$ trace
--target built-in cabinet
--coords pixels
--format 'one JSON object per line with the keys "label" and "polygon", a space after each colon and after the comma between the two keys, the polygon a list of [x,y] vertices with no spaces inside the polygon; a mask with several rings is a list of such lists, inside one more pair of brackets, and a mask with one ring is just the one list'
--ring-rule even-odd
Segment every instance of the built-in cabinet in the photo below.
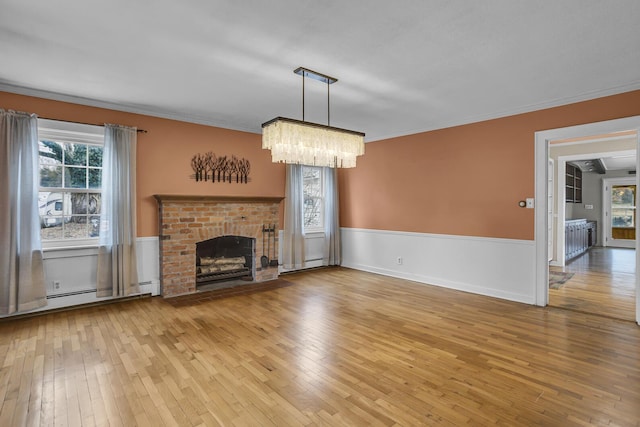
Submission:
{"label": "built-in cabinet", "polygon": [[585,219],[576,219],[574,220],[569,220],[565,222],[565,261],[572,259],[584,253],[591,247],[597,244],[597,221],[588,221]]}
{"label": "built-in cabinet", "polygon": [[566,202],[571,203],[582,203],[582,172],[579,167],[575,166],[571,164],[567,163],[566,166],[565,191],[566,197]]}

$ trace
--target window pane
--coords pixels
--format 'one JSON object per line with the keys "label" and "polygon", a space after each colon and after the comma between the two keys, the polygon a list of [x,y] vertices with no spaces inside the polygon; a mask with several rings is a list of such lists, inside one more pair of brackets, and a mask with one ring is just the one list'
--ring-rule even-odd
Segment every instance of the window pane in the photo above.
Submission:
{"label": "window pane", "polygon": [[321,180],[321,169],[317,168],[303,168],[303,189],[305,197],[322,197],[321,190],[322,188],[320,178]]}
{"label": "window pane", "polygon": [[83,193],[70,193],[71,210],[71,214],[75,215],[80,214],[87,214],[87,194]]}
{"label": "window pane", "polygon": [[62,166],[56,166],[40,165],[40,187],[62,187]]}
{"label": "window pane", "polygon": [[96,189],[102,188],[101,187],[101,177],[102,169],[99,169],[89,168],[88,172],[89,174],[89,188]]}
{"label": "window pane", "polygon": [[89,237],[99,237],[100,223],[100,217],[98,216],[90,216],[89,219],[88,229]]}
{"label": "window pane", "polygon": [[612,186],[612,203],[613,207],[626,207],[635,205],[635,186]]}
{"label": "window pane", "polygon": [[322,169],[317,167],[303,167],[302,173],[303,173],[304,222],[305,228],[319,228],[323,225],[322,221],[323,197],[322,174]]}
{"label": "window pane", "polygon": [[102,163],[103,149],[102,147],[98,147],[90,146],[89,149],[88,165],[90,166],[97,167],[102,167]]}
{"label": "window pane", "polygon": [[72,165],[87,166],[87,146],[84,144],[80,144],[66,143],[64,157],[65,155],[64,163],[67,165]]}
{"label": "window pane", "polygon": [[41,239],[44,240],[62,239],[62,217],[57,217],[57,223],[55,222],[56,217],[51,217],[49,216],[45,217],[41,216]]}
{"label": "window pane", "polygon": [[64,228],[64,238],[88,238],[87,227],[87,216],[74,216],[70,217],[69,222],[65,223]]}
{"label": "window pane", "polygon": [[612,227],[618,227],[631,228],[635,227],[634,219],[635,215],[635,209],[612,209]]}
{"label": "window pane", "polygon": [[316,198],[304,198],[304,226],[312,228],[322,226],[321,221],[321,210],[322,204],[320,199]]}
{"label": "window pane", "polygon": [[54,141],[41,140],[39,143],[39,159],[41,164],[47,164],[51,165],[56,164],[62,164],[63,160],[63,149],[62,145]]}
{"label": "window pane", "polygon": [[65,167],[65,180],[64,184],[65,188],[87,188],[87,168],[69,167]]}
{"label": "window pane", "polygon": [[87,203],[87,214],[100,214],[101,212],[101,194],[99,193],[89,193]]}
{"label": "window pane", "polygon": [[39,192],[38,198],[39,214],[42,216],[59,216],[63,214],[63,198],[61,193],[53,192]]}

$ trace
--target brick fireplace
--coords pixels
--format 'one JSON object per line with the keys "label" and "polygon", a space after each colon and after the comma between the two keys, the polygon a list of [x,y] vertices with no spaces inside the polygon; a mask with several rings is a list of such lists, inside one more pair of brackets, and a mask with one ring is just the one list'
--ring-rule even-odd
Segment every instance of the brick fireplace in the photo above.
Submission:
{"label": "brick fireplace", "polygon": [[[262,268],[259,257],[268,251],[263,245],[263,227],[271,225],[279,229],[279,208],[282,197],[234,197],[167,195],[155,195],[159,208],[160,273],[161,293],[164,297],[174,296],[196,292],[196,245],[200,242],[223,236],[242,236],[255,240],[253,259],[248,264],[254,266],[255,274],[252,278],[252,283],[276,279],[278,275],[278,266]],[[271,258],[278,253],[277,239],[271,243]]]}

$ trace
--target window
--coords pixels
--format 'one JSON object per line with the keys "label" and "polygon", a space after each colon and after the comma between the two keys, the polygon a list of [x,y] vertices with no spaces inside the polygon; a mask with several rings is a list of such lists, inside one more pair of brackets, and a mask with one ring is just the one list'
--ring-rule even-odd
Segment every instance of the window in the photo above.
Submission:
{"label": "window", "polygon": [[636,185],[613,185],[611,195],[611,207],[612,227],[625,228],[635,228],[636,196]]}
{"label": "window", "polygon": [[44,246],[73,245],[81,245],[95,243],[99,233],[102,192],[101,188],[103,145],[104,132],[102,127],[76,124],[40,119],[38,131],[39,135],[39,193],[38,200],[41,236]]}
{"label": "window", "polygon": [[323,169],[320,167],[302,166],[303,179],[304,211],[304,228],[306,232],[323,231],[324,225],[324,202]]}

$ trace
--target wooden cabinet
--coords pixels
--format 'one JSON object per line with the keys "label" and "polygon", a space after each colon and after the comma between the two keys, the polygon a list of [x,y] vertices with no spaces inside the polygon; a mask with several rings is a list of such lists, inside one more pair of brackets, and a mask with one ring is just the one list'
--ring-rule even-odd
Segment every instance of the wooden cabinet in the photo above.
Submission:
{"label": "wooden cabinet", "polygon": [[565,222],[565,262],[582,254],[597,243],[597,221],[588,221],[585,219],[577,219],[575,220],[569,220]]}
{"label": "wooden cabinet", "polygon": [[575,166],[571,164],[567,163],[566,166],[565,191],[566,191],[566,202],[582,203],[582,173],[579,167]]}

